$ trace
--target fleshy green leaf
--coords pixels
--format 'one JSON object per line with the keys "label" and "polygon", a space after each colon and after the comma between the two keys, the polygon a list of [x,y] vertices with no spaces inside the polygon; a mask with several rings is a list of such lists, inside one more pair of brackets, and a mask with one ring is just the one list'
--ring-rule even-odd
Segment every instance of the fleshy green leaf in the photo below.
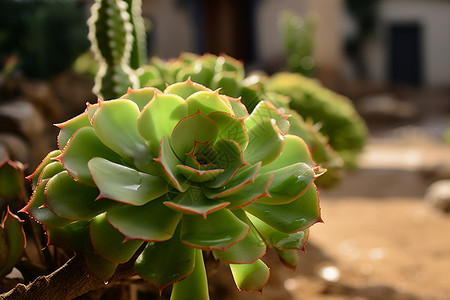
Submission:
{"label": "fleshy green leaf", "polygon": [[89,160],[88,166],[93,179],[100,192],[100,197],[110,198],[119,202],[135,205],[142,205],[167,193],[170,187],[163,178],[145,173],[140,172],[122,165],[114,163],[99,157]]}
{"label": "fleshy green leaf", "polygon": [[181,241],[187,245],[194,247],[205,249],[225,251],[230,246],[244,239],[247,235],[249,231],[249,226],[238,218],[228,210],[220,210],[208,215],[206,219],[200,216],[194,215],[184,215],[182,220],[181,233]]}
{"label": "fleshy green leaf", "polygon": [[1,163],[0,164],[0,196],[11,199],[19,196],[23,185],[23,177],[21,169],[18,164],[11,161],[8,159]]}
{"label": "fleshy green leaf", "polygon": [[316,165],[312,159],[310,151],[304,140],[297,136],[291,135],[289,134],[285,136],[285,142],[283,150],[281,154],[272,162],[262,167],[261,171],[263,173],[279,169],[300,162],[306,163],[308,165],[312,168],[316,167]]}
{"label": "fleshy green leaf", "polygon": [[74,222],[64,226],[58,227],[46,227],[47,231],[48,240],[48,244],[56,245],[63,248],[68,249],[79,252],[83,251],[85,246],[85,242],[89,239],[89,221],[80,221],[78,222]]}
{"label": "fleshy green leaf", "polygon": [[94,157],[102,157],[112,161],[119,162],[121,157],[103,144],[97,136],[93,128],[91,127],[84,127],[76,132],[64,150],[62,155],[58,158],[62,163],[71,176],[72,176],[82,183],[94,187],[95,185],[92,179],[87,165],[89,160]]}
{"label": "fleshy green leaf", "polygon": [[230,205],[226,208],[233,209],[240,208],[250,204],[256,201],[262,197],[267,196],[268,194],[267,190],[273,178],[273,174],[269,173],[265,173],[267,174],[258,175],[255,180],[255,181],[248,185],[241,191],[232,195],[219,198],[222,201],[226,202],[230,202]]}
{"label": "fleshy green leaf", "polygon": [[125,95],[121,96],[120,99],[125,99],[130,100],[137,104],[140,111],[141,110],[150,102],[150,101],[153,97],[156,91],[157,92],[161,92],[155,88],[151,87],[145,87],[147,88],[143,88],[136,90],[134,90],[130,88]]}
{"label": "fleshy green leaf", "polygon": [[281,232],[290,233],[301,231],[306,229],[315,223],[321,221],[320,214],[320,210],[318,200],[318,193],[315,185],[311,185],[305,193],[295,200],[287,204],[279,205],[268,205],[255,202],[245,207],[245,210]]}
{"label": "fleshy green leaf", "polygon": [[49,179],[56,175],[57,174],[65,170],[61,162],[57,161],[54,161],[46,166],[43,170],[40,176],[40,180]]}
{"label": "fleshy green leaf", "polygon": [[253,182],[261,167],[261,162],[251,166],[245,166],[240,169],[238,173],[234,176],[224,185],[218,188],[212,189],[214,188],[208,188],[203,185],[203,191],[205,195],[209,198],[218,198],[227,197],[239,192],[245,188],[249,184]]}
{"label": "fleshy green leaf", "polygon": [[20,259],[24,252],[26,244],[26,240],[25,233],[23,229],[22,221],[16,216],[11,213],[8,208],[5,218],[4,218],[2,226],[6,234],[6,238],[8,246],[8,252],[5,264],[1,267],[0,272],[0,277],[2,277],[10,272],[19,259]]}
{"label": "fleshy green leaf", "polygon": [[249,138],[244,123],[243,119],[236,118],[234,116],[224,112],[214,112],[207,115],[217,124],[219,128],[218,139],[230,139],[234,140],[239,143],[242,149],[245,149],[247,146]]}
{"label": "fleshy green leaf", "polygon": [[162,169],[162,175],[168,182],[172,186],[181,192],[186,191],[189,185],[186,179],[179,170],[176,166],[182,164],[180,160],[176,156],[173,152],[170,146],[169,141],[167,136],[162,138],[160,146],[160,155],[155,161],[161,165]]}
{"label": "fleshy green leaf", "polygon": [[249,214],[248,216],[251,221],[257,229],[258,231],[270,245],[278,249],[283,250],[303,250],[309,235],[309,229],[304,230],[289,234],[290,233],[284,233],[277,230],[265,223],[259,219]]}
{"label": "fleshy green leaf", "polygon": [[59,149],[62,151],[68,142],[75,133],[77,131],[81,128],[86,127],[92,127],[88,114],[85,110],[85,112],[65,122],[56,125],[60,130],[58,137],[58,141]]}
{"label": "fleshy green leaf", "polygon": [[68,224],[73,221],[56,215],[52,212],[45,206],[46,198],[45,193],[45,189],[49,179],[42,179],[39,183],[35,189],[31,198],[27,205],[21,211],[25,212],[29,214],[40,223],[47,226],[52,227],[60,227]]}
{"label": "fleshy green leaf", "polygon": [[179,172],[190,181],[199,183],[208,181],[213,179],[219,175],[220,174],[224,172],[224,170],[222,169],[202,170],[198,170],[185,165],[178,165],[176,166]]}
{"label": "fleshy green leaf", "polygon": [[265,254],[266,250],[266,245],[254,227],[250,223],[244,212],[241,210],[235,210],[234,213],[243,221],[250,225],[250,230],[248,235],[241,241],[231,246],[225,251],[213,251],[214,255],[221,260],[228,263],[241,264],[248,264],[254,262]]}
{"label": "fleshy green leaf", "polygon": [[84,257],[88,267],[92,274],[102,279],[106,280],[110,278],[115,272],[118,266],[118,263],[111,262],[107,260],[96,254],[91,243],[89,239],[85,240]]}
{"label": "fleshy green leaf", "polygon": [[200,84],[193,82],[189,79],[183,82],[178,82],[171,85],[167,87],[164,91],[165,94],[174,94],[179,96],[184,99],[186,99],[193,94],[200,91],[210,91],[209,89]]}
{"label": "fleshy green leaf", "polygon": [[172,132],[170,139],[172,147],[179,160],[184,161],[186,155],[193,150],[196,143],[207,143],[212,144],[216,139],[218,132],[218,126],[211,118],[200,112],[197,112],[181,120],[175,127]]}
{"label": "fleshy green leaf", "polygon": [[98,194],[98,189],[80,184],[73,180],[71,176],[65,171],[63,171],[54,176],[48,181],[45,194],[46,196],[46,206],[56,215],[67,219],[80,221],[84,220],[88,220],[117,204],[117,202],[106,199],[100,199],[96,201]]}
{"label": "fleshy green leaf", "polygon": [[275,248],[275,251],[278,255],[282,263],[287,267],[293,270],[295,270],[298,264],[298,251],[296,250],[280,250]]}
{"label": "fleshy green leaf", "polygon": [[257,291],[261,292],[264,287],[268,281],[270,274],[270,270],[260,259],[251,264],[230,264],[230,268],[235,282],[239,290],[244,291]]}
{"label": "fleshy green leaf", "polygon": [[157,94],[150,103],[148,103],[142,111],[137,121],[138,130],[142,137],[148,141],[149,141],[152,151],[155,155],[159,154],[159,150],[160,142],[163,136],[171,137],[170,136],[173,130],[180,120],[187,116],[187,105],[183,98],[173,95],[163,95]]}
{"label": "fleshy green leaf", "polygon": [[282,151],[284,143],[284,138],[273,119],[263,119],[255,124],[253,127],[248,130],[249,138],[249,143],[244,152],[244,160],[250,164],[253,164],[262,160],[263,165],[270,163],[278,157]]}
{"label": "fleshy green leaf", "polygon": [[123,157],[132,164],[142,170],[152,169],[151,162],[152,154],[144,139],[140,135],[137,128],[137,119],[140,113],[138,106],[132,101],[121,99],[107,101],[101,101],[93,119],[93,126],[97,135],[105,145]]}
{"label": "fleshy green leaf", "polygon": [[274,171],[274,176],[268,191],[269,195],[258,200],[258,203],[276,205],[288,203],[298,198],[312,183],[315,177],[314,171],[305,163],[297,163]]}
{"label": "fleshy green leaf", "polygon": [[170,209],[161,203],[167,198],[165,197],[161,197],[141,206],[124,205],[119,207],[113,208],[107,212],[107,218],[111,225],[115,227],[119,231],[126,236],[127,239],[138,239],[146,241],[162,241],[170,239],[173,235],[176,228],[182,216],[181,214]]}
{"label": "fleshy green leaf", "polygon": [[213,112],[220,111],[228,113],[234,115],[230,104],[225,101],[225,99],[220,97],[218,92],[203,91],[205,92],[198,92],[192,95],[186,99],[188,106],[188,115],[191,115],[197,112],[198,110],[204,114],[209,114]]}
{"label": "fleshy green leaf", "polygon": [[206,271],[203,259],[202,251],[199,249],[195,249],[195,266],[193,272],[186,278],[180,281],[174,283],[172,291],[170,300],[209,300],[209,295],[207,279]]}
{"label": "fleshy green leaf", "polygon": [[96,253],[108,261],[116,263],[123,263],[129,260],[143,243],[143,241],[137,240],[131,240],[125,241],[125,236],[112,226],[106,219],[106,214],[101,214],[94,218],[90,223],[90,236],[93,247]]}
{"label": "fleshy green leaf", "polygon": [[206,198],[203,194],[201,188],[197,186],[191,185],[187,191],[176,196],[173,200],[164,202],[164,204],[171,208],[186,214],[195,214],[203,216],[206,220],[207,215],[213,212],[221,209],[227,206],[230,202],[223,202],[211,199]]}
{"label": "fleshy green leaf", "polygon": [[28,179],[32,181],[32,185],[34,190],[36,187],[41,173],[46,166],[51,163],[55,161],[52,159],[62,154],[60,150],[54,150],[47,154],[40,164],[32,174],[26,177]]}
{"label": "fleshy green leaf", "polygon": [[281,114],[275,107],[274,105],[269,102],[265,101],[258,102],[258,104],[249,116],[245,120],[245,126],[250,130],[254,126],[258,126],[257,124],[261,121],[265,119],[274,119],[278,127],[284,135],[289,131],[289,123],[287,120],[289,116]]}
{"label": "fleshy green leaf", "polygon": [[221,95],[221,97],[226,97],[231,106],[234,113],[232,114],[238,118],[247,118],[249,114],[248,113],[246,106],[241,102],[240,98],[236,99],[236,98],[229,97],[224,95]]}
{"label": "fleshy green leaf", "polygon": [[215,143],[214,148],[217,153],[217,160],[216,167],[224,170],[225,171],[204,185],[212,188],[216,188],[224,185],[238,172],[240,168],[246,164],[242,156],[242,150],[237,142],[233,140],[227,139],[220,139]]}
{"label": "fleshy green leaf", "polygon": [[180,242],[179,229],[170,240],[156,243],[148,243],[146,247],[136,260],[135,265],[135,269],[140,276],[157,287],[160,291],[175,282],[184,278],[193,272],[195,264],[195,253],[196,249],[183,244]]}

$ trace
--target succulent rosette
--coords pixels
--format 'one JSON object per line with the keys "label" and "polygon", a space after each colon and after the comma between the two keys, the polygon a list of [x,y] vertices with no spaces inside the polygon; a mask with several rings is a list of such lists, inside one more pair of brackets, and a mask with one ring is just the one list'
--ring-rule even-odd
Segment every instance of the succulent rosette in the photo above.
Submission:
{"label": "succulent rosette", "polygon": [[229,264],[237,286],[242,290],[261,290],[269,278],[269,269],[261,259],[268,245],[274,247],[286,265],[296,267],[296,249],[303,249],[311,224],[321,221],[317,190],[313,182],[321,171],[311,158],[308,148],[301,138],[286,134],[289,128],[288,116],[282,114],[269,102],[261,102],[250,115],[239,101],[188,80],[170,85],[162,92],[153,87],[130,91],[120,98],[88,105],[84,113],[58,126],[61,130],[58,139],[60,149],[50,152],[30,178],[34,188],[33,196],[24,210],[46,227],[50,243],[62,246],[84,254],[88,266],[95,275],[105,278],[111,277],[118,265],[133,259],[138,274],[161,290],[173,283],[172,299],[184,299],[188,293],[194,299],[209,299],[202,250],[210,250],[215,257]]}

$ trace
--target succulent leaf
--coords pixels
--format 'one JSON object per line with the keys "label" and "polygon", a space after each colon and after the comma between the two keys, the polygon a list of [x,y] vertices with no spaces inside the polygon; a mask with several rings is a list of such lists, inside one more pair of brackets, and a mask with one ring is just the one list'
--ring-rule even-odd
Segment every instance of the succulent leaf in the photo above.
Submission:
{"label": "succulent leaf", "polygon": [[25,233],[23,229],[22,221],[16,216],[10,212],[8,207],[7,213],[4,219],[1,227],[4,232],[6,237],[4,245],[8,245],[3,249],[7,248],[7,252],[6,259],[3,265],[0,265],[0,277],[2,277],[9,273],[17,262],[23,255],[26,244],[26,240]]}
{"label": "succulent leaf", "polygon": [[206,219],[208,214],[221,209],[225,207],[231,203],[225,202],[209,199],[205,196],[204,196],[200,187],[193,185],[191,185],[187,191],[183,193],[178,194],[173,200],[164,202],[165,205],[177,211],[187,214],[196,214],[202,216]]}
{"label": "succulent leaf", "polygon": [[59,227],[47,227],[48,244],[57,245],[66,249],[71,249],[78,252],[83,252],[85,247],[85,243],[89,238],[89,221],[81,221],[77,222],[73,222]]}
{"label": "succulent leaf", "polygon": [[117,202],[107,199],[100,199],[96,201],[98,194],[98,190],[92,187],[79,184],[69,175],[67,171],[63,171],[50,178],[46,186],[45,191],[46,200],[45,205],[56,215],[65,219],[80,221],[89,220],[117,204]]}
{"label": "succulent leaf", "polygon": [[219,210],[208,215],[206,219],[200,216],[194,215],[185,215],[182,220],[180,237],[183,243],[190,246],[203,249],[218,250],[224,251],[232,245],[244,239],[247,235],[249,231],[249,225],[242,221],[228,210]]}
{"label": "succulent leaf", "polygon": [[108,221],[105,213],[104,213],[94,217],[90,223],[90,235],[93,248],[96,254],[109,261],[115,263],[123,263],[129,260],[143,243],[143,241],[137,240],[126,240],[124,235],[112,226]]}
{"label": "succulent leaf", "polygon": [[279,205],[268,205],[255,202],[246,206],[245,210],[256,217],[260,219],[281,232],[290,233],[301,231],[306,229],[315,223],[321,221],[320,214],[320,210],[318,204],[318,193],[315,186],[311,185],[304,194],[295,200],[287,204]]}
{"label": "succulent leaf", "polygon": [[282,151],[284,144],[284,137],[276,125],[276,121],[273,119],[263,119],[259,121],[252,127],[248,130],[249,138],[249,143],[243,154],[244,154],[244,160],[250,164],[253,164],[262,161],[263,165],[270,163],[278,157]]}
{"label": "succulent leaf", "polygon": [[266,284],[269,278],[270,272],[269,268],[259,259],[251,264],[230,264],[230,268],[235,282],[239,290],[244,291],[261,291]]}
{"label": "succulent leaf", "polygon": [[122,203],[126,203],[132,205],[142,205],[167,193],[170,187],[161,177],[141,172],[123,165],[112,162],[100,157],[94,157],[89,161],[88,165],[90,173],[94,181],[100,192],[99,198],[109,198]]}
{"label": "succulent leaf", "polygon": [[183,98],[175,95],[162,95],[156,94],[154,98],[148,103],[140,113],[137,125],[140,135],[149,142],[151,148],[154,154],[159,154],[159,146],[162,138],[165,136],[169,137],[175,127],[181,119],[187,116],[187,105]]}
{"label": "succulent leaf", "polygon": [[147,241],[162,241],[170,239],[173,235],[182,216],[181,214],[172,210],[163,205],[163,201],[166,200],[165,197],[161,197],[161,198],[151,201],[141,206],[137,206],[125,205],[113,208],[108,211],[106,216],[110,224],[123,234],[128,239],[135,239]]}
{"label": "succulent leaf", "polygon": [[121,158],[118,154],[107,147],[100,141],[92,127],[83,127],[74,134],[70,141],[64,149],[63,153],[58,158],[72,177],[81,183],[95,188],[95,184],[93,181],[87,164],[92,157],[102,157],[111,161],[120,162]]}
{"label": "succulent leaf", "polygon": [[254,227],[250,223],[244,211],[240,210],[234,210],[233,213],[250,226],[250,230],[248,235],[241,241],[231,246],[225,251],[221,251],[213,250],[213,254],[218,258],[223,261],[228,263],[239,264],[250,264],[254,262],[265,254],[266,250],[266,245]]}
{"label": "succulent leaf", "polygon": [[275,248],[275,251],[278,255],[282,263],[287,267],[293,270],[295,270],[298,264],[298,251],[294,250],[280,250]]}
{"label": "succulent leaf", "polygon": [[186,277],[193,272],[196,262],[196,252],[200,251],[181,243],[179,236],[179,230],[178,230],[171,239],[166,241],[155,243],[148,243],[146,247],[136,260],[135,264],[135,268],[138,274],[157,287],[160,291],[171,284]]}
{"label": "succulent leaf", "polygon": [[195,266],[193,272],[186,278],[180,281],[174,283],[170,300],[209,300],[209,296],[207,280],[206,271],[203,259],[202,251],[196,248],[195,253]]}

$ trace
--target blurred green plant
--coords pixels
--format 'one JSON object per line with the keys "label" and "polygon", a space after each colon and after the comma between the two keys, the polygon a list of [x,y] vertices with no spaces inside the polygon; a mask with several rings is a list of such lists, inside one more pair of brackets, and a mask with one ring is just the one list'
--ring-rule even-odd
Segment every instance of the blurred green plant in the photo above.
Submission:
{"label": "blurred green plant", "polygon": [[289,127],[288,116],[283,115],[270,103],[261,101],[250,115],[238,99],[226,96],[188,80],[167,87],[163,93],[154,88],[131,90],[120,98],[89,105],[84,113],[59,125],[60,133],[58,137],[59,149],[48,154],[34,173],[29,177],[33,183],[34,195],[24,210],[46,227],[50,243],[71,249],[83,254],[90,269],[94,274],[106,280],[112,276],[119,265],[132,259],[137,273],[160,290],[173,284],[172,299],[209,299],[202,250],[211,250],[215,257],[229,264],[237,286],[240,290],[261,291],[269,277],[269,269],[260,258],[265,254],[267,245],[274,247],[284,263],[293,268],[296,264],[296,249],[303,249],[311,225],[321,221],[317,190],[313,182],[323,171],[314,162],[307,146],[301,138],[288,134]]}
{"label": "blurred green plant", "polygon": [[51,0],[35,0],[25,1],[4,0],[0,2],[0,70],[4,67],[10,56],[16,56],[18,61],[16,68],[21,71],[28,77],[46,79],[70,68],[77,57],[88,49],[87,30],[86,22],[82,5],[73,1]]}
{"label": "blurred green plant", "polygon": [[283,44],[286,55],[286,66],[289,72],[296,72],[309,77],[313,76],[316,66],[316,62],[312,55],[313,55],[314,43],[314,34],[316,25],[314,19],[311,15],[304,17],[298,15],[291,11],[282,11],[280,18],[280,22],[283,39]]}
{"label": "blurred green plant", "polygon": [[289,107],[298,112],[305,119],[310,121],[320,127],[319,131],[328,138],[329,145],[339,153],[343,159],[347,167],[353,168],[357,166],[357,159],[358,155],[362,150],[366,142],[368,132],[364,122],[357,112],[349,99],[330,90],[324,87],[316,80],[308,78],[297,73],[277,73],[270,78],[266,85],[267,91],[274,92],[288,96],[290,99]]}

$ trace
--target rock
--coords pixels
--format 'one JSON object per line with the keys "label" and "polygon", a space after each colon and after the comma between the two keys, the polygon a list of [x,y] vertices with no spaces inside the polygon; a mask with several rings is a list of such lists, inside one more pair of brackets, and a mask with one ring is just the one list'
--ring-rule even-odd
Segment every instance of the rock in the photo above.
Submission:
{"label": "rock", "polygon": [[440,180],[432,184],[427,190],[425,196],[425,200],[434,207],[439,210],[446,213],[450,213],[450,179],[443,179],[445,180]]}
{"label": "rock", "polygon": [[40,136],[45,129],[46,123],[42,116],[34,105],[26,101],[18,100],[0,105],[0,131],[5,132],[10,132],[18,134],[29,139]]}
{"label": "rock", "polygon": [[29,146],[23,139],[16,135],[7,133],[0,133],[0,158],[4,156],[12,159],[13,160],[17,160],[23,162],[27,162],[29,158]]}
{"label": "rock", "polygon": [[379,119],[402,120],[416,118],[419,112],[418,106],[411,102],[403,101],[398,99],[392,95],[388,94],[381,94],[379,95],[367,96],[363,98],[359,101],[358,108],[361,114],[368,118]]}

